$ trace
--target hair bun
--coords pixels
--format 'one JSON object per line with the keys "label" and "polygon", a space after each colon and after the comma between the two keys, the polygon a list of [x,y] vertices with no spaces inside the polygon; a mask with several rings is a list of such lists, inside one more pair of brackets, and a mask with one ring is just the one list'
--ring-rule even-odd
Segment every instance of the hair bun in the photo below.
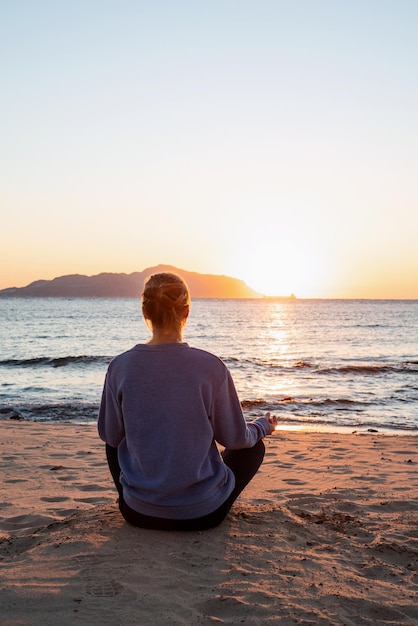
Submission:
{"label": "hair bun", "polygon": [[143,312],[146,319],[150,320],[153,326],[164,328],[176,327],[183,323],[184,317],[184,307],[188,305],[190,301],[190,297],[188,287],[182,278],[175,274],[165,273],[161,273],[150,276],[145,285],[142,297]]}

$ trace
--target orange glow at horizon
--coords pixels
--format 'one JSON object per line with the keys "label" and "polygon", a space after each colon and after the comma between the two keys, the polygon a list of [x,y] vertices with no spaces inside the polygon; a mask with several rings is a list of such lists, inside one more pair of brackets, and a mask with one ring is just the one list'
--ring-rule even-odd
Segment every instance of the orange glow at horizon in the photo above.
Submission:
{"label": "orange glow at horizon", "polygon": [[167,3],[163,13],[157,5],[131,2],[124,8],[78,1],[54,4],[54,12],[44,3],[28,3],[23,13],[16,2],[3,3],[3,52],[17,49],[19,54],[9,55],[3,82],[2,112],[4,116],[0,236],[0,288],[23,287],[34,281],[72,274],[129,273],[164,263],[191,272],[232,276],[263,295],[305,298],[418,298],[418,200],[416,168],[418,129],[416,110],[415,61],[418,55],[418,3],[404,2],[401,11],[395,3],[344,3],[331,10],[327,3],[287,2],[245,3],[238,19],[232,3],[190,3]]}

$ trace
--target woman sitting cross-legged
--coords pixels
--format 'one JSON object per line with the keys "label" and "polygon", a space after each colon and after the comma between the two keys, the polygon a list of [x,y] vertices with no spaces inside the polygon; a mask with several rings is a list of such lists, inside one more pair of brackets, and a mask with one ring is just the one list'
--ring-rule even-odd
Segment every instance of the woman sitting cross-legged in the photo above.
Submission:
{"label": "woman sitting cross-legged", "polygon": [[[142,298],[142,313],[152,332],[149,343],[137,345],[112,360],[107,371],[99,413],[98,428],[100,436],[105,443],[109,467],[119,494],[119,508],[126,521],[135,526],[154,529],[177,530],[202,530],[216,526],[224,520],[233,503],[258,470],[263,460],[265,449],[262,439],[274,431],[278,419],[268,413],[252,422],[246,423],[230,372],[218,357],[206,351],[191,347],[182,341],[182,332],[189,313],[190,297],[186,283],[176,274],[162,273],[151,276],[146,283]],[[225,449],[221,455],[217,443]]]}

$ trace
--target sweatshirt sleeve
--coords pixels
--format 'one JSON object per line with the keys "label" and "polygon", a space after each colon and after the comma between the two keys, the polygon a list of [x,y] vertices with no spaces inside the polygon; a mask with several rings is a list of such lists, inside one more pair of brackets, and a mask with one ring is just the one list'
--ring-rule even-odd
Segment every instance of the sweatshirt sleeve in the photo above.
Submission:
{"label": "sweatshirt sleeve", "polygon": [[100,438],[111,446],[116,447],[120,444],[124,437],[125,433],[121,407],[113,390],[110,381],[109,370],[106,375],[99,411],[98,424],[98,430]]}
{"label": "sweatshirt sleeve", "polygon": [[246,422],[242,410],[241,405],[230,372],[226,368],[226,374],[224,380],[215,397],[213,403],[210,418],[213,425],[215,440],[223,446],[230,449],[251,448],[259,441],[270,433],[270,427],[268,421],[265,417],[261,417],[252,422]]}

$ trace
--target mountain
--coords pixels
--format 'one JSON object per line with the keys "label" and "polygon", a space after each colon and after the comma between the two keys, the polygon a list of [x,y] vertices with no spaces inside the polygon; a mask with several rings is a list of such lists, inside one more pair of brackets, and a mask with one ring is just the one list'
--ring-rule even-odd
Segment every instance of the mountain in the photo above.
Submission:
{"label": "mountain", "polygon": [[167,265],[160,265],[129,274],[121,273],[103,273],[92,276],[81,275],[77,274],[58,277],[51,280],[38,280],[24,287],[18,288],[14,287],[0,290],[0,297],[139,297],[142,293],[145,280],[152,274],[162,272],[171,272],[180,275],[188,284],[192,298],[259,298],[263,296],[246,285],[244,281],[235,278],[222,275],[201,274],[180,269]]}

